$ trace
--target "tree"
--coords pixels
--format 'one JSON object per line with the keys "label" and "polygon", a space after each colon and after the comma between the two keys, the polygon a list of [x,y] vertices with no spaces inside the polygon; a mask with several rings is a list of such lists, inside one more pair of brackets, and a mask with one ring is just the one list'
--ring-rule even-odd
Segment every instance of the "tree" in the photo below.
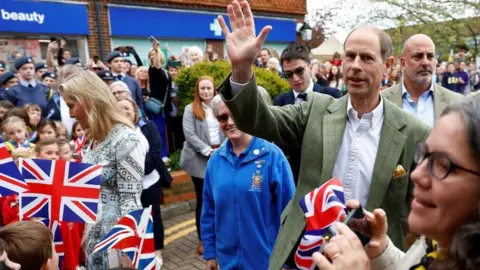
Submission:
{"label": "tree", "polygon": [[336,1],[326,1],[321,7],[310,10],[306,17],[305,16],[305,21],[311,25],[312,29],[312,40],[308,42],[300,41],[296,41],[312,48],[320,46],[325,40],[327,36],[335,34],[338,29],[342,26],[343,22],[340,20],[338,20],[338,11],[345,7],[346,1],[344,0],[340,0]]}
{"label": "tree", "polygon": [[480,13],[480,1],[476,0],[367,0],[373,5],[379,7],[374,9],[367,16],[363,18],[387,28],[393,39],[395,44],[395,51],[399,53],[405,40],[414,33],[423,33],[429,35],[433,39],[437,46],[437,50],[443,55],[448,55],[451,48],[455,50],[467,43],[473,56],[480,54],[480,17],[469,17],[467,16]]}

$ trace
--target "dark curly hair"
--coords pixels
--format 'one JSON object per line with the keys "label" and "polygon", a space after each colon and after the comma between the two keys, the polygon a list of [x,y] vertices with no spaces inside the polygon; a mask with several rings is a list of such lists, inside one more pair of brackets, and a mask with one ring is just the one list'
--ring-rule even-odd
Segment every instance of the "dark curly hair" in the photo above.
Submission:
{"label": "dark curly hair", "polygon": [[[449,250],[447,259],[443,261],[436,261],[427,269],[436,269],[469,270],[480,269],[480,250],[479,246],[480,240],[480,200],[477,206],[477,216],[473,217],[470,222],[460,227],[453,236]],[[462,102],[450,106],[441,114],[444,115],[450,113],[457,113],[461,115],[464,121],[466,128],[466,133],[471,151],[476,159],[480,161],[480,96],[474,96]]]}

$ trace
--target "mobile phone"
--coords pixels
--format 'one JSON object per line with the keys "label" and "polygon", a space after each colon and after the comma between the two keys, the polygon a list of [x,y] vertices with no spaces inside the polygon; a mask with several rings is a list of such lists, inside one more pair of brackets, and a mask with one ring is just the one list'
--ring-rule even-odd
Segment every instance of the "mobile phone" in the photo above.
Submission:
{"label": "mobile phone", "polygon": [[371,238],[370,236],[371,234],[371,230],[367,220],[365,218],[364,212],[362,207],[360,206],[359,208],[353,209],[347,209],[348,214],[347,219],[343,222],[353,230],[364,246],[368,244]]}

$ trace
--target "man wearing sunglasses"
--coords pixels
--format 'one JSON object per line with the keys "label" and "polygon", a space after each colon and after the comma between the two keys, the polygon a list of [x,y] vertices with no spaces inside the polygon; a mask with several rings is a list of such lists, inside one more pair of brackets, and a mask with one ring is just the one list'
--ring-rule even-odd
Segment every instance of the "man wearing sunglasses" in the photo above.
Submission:
{"label": "man wearing sunglasses", "polygon": [[[291,87],[291,91],[278,95],[274,100],[274,105],[279,106],[291,105],[296,103],[305,101],[308,99],[308,95],[314,92],[328,95],[339,99],[342,95],[340,91],[334,88],[328,87],[322,87],[318,84],[314,82],[311,76],[312,70],[312,65],[310,59],[310,53],[309,48],[303,45],[295,44],[291,44],[282,52],[281,59],[281,63],[283,67],[284,73]],[[289,145],[279,145],[280,147],[288,158],[294,178],[295,184],[297,184],[300,170],[301,152],[299,147],[293,147]]]}
{"label": "man wearing sunglasses", "polygon": [[294,256],[306,225],[304,214],[297,200],[333,177],[338,177],[344,185],[345,200],[356,199],[369,211],[378,208],[384,209],[388,216],[388,235],[396,247],[402,248],[406,230],[405,224],[411,199],[411,184],[408,178],[408,171],[413,163],[414,154],[417,144],[425,140],[430,130],[428,125],[380,96],[380,89],[382,80],[394,62],[392,41],[388,34],[378,28],[371,26],[361,27],[352,31],[347,38],[344,45],[343,72],[348,94],[337,100],[329,96],[315,93],[308,94],[307,101],[284,107],[269,106],[259,97],[252,65],[272,27],[266,25],[257,36],[252,13],[248,2],[234,0],[227,8],[231,30],[230,31],[223,17],[219,16],[219,22],[226,38],[227,52],[232,65],[232,73],[220,87],[220,93],[235,120],[236,126],[244,132],[277,143],[301,147],[302,152],[299,178],[295,195],[285,209],[280,220],[280,229],[270,261],[269,269],[295,268]]}

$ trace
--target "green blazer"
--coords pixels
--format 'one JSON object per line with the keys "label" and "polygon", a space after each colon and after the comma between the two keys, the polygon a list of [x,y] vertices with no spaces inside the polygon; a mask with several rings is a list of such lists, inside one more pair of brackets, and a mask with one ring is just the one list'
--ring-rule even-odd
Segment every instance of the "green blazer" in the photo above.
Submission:
{"label": "green blazer", "polygon": [[[299,179],[295,195],[282,213],[280,229],[270,261],[270,269],[279,270],[296,249],[306,224],[304,215],[297,200],[331,178],[333,170],[342,141],[347,119],[347,95],[338,100],[329,96],[317,93],[309,94],[309,101],[281,107],[268,106],[262,99],[256,88],[255,77],[235,96],[230,87],[230,77],[220,87],[220,92],[233,117],[237,127],[246,133],[278,143],[300,146],[302,152]],[[394,104],[384,99],[384,120],[367,203],[365,208],[371,211],[376,208],[384,208],[388,217],[388,234],[397,247],[403,247],[403,240],[411,192],[408,175],[408,171],[412,165],[416,144],[425,140],[430,129],[427,124],[404,112]],[[393,172],[400,164],[407,173],[392,180]]]}
{"label": "green blazer", "polygon": [[[453,103],[459,102],[465,98],[465,96],[440,86],[436,84],[434,84],[433,100],[434,104],[434,112],[435,116],[434,117],[435,121],[437,121],[441,114],[447,106]],[[385,98],[394,103],[401,108],[403,108],[402,91],[402,83],[400,83],[395,85],[380,92]]]}

